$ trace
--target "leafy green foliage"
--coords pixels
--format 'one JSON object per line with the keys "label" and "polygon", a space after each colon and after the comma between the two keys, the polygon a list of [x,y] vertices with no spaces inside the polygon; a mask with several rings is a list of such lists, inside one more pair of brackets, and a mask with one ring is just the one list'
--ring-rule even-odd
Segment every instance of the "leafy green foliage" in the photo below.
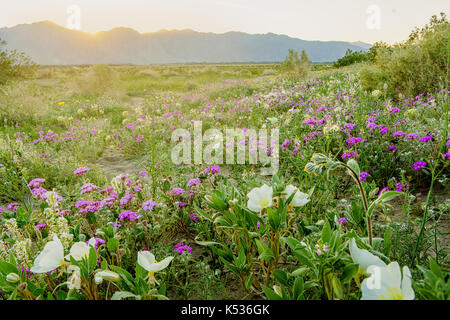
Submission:
{"label": "leafy green foliage", "polygon": [[431,18],[429,24],[420,29],[416,28],[411,34],[407,41],[391,46],[384,44],[374,46],[374,53],[372,56],[374,63],[366,66],[360,71],[361,83],[364,90],[382,90],[385,88],[390,96],[396,97],[400,94],[408,96],[415,96],[422,93],[426,93],[435,92],[447,87],[449,62],[448,58],[450,33],[450,25],[445,14],[441,13],[440,17],[434,16]]}
{"label": "leafy green foliage", "polygon": [[16,50],[8,50],[1,48],[6,45],[6,42],[0,39],[0,84],[4,83],[10,79],[24,78],[32,75],[36,69],[36,64],[32,62],[30,58],[23,53],[19,52]]}

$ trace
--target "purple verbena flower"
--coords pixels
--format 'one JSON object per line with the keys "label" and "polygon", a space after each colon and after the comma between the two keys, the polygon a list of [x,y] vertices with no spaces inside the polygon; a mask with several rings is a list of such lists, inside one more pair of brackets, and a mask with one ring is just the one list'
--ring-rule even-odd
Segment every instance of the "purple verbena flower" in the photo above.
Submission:
{"label": "purple verbena flower", "polygon": [[185,193],[185,190],[181,188],[173,188],[171,191],[171,195],[174,196],[179,196]]}
{"label": "purple verbena flower", "polygon": [[27,186],[34,189],[36,188],[40,188],[45,181],[45,179],[41,178],[38,178],[34,179],[27,184]]}
{"label": "purple verbena flower", "polygon": [[199,185],[201,182],[202,181],[198,178],[193,178],[195,179],[190,179],[187,184],[187,186],[192,186]]}
{"label": "purple verbena flower", "polygon": [[424,168],[427,164],[427,162],[423,161],[418,161],[413,164],[413,168],[416,172],[417,171]]}
{"label": "purple verbena flower", "polygon": [[372,177],[371,176],[368,172],[360,172],[359,179],[361,180],[359,181],[366,182],[366,178],[368,177]]}
{"label": "purple verbena flower", "polygon": [[142,209],[145,211],[153,211],[154,209],[158,204],[157,202],[150,200],[147,201],[142,204]]}
{"label": "purple verbena flower", "polygon": [[132,211],[126,210],[128,211],[124,211],[119,215],[119,219],[122,221],[123,220],[133,221],[137,219],[138,219],[138,217],[136,213]]}
{"label": "purple verbena flower", "polygon": [[86,184],[81,187],[81,191],[80,194],[88,194],[94,191],[99,189],[99,187],[91,183],[87,183],[89,184]]}
{"label": "purple verbena flower", "polygon": [[79,175],[79,176],[83,175],[89,171],[90,171],[90,169],[86,167],[81,167],[77,169],[72,173],[75,175]]}

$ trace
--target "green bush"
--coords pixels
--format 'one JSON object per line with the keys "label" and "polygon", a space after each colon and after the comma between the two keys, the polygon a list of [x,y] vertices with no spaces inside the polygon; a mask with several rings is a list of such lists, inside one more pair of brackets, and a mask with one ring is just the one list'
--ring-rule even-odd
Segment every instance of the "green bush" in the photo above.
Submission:
{"label": "green bush", "polygon": [[350,49],[348,49],[344,57],[341,58],[334,62],[333,66],[338,68],[341,67],[347,66],[352,64],[361,62],[369,60],[369,53],[363,51],[355,52]]}
{"label": "green bush", "polygon": [[391,46],[382,43],[376,44],[370,54],[374,64],[369,64],[363,67],[360,74],[361,78],[361,85],[364,90],[380,90],[387,85],[387,93],[391,96],[395,96],[401,94],[408,96],[414,96],[422,93],[435,92],[445,87],[448,79],[448,70],[450,25],[446,17],[442,12],[440,17],[434,16],[430,20],[429,24],[421,29],[416,28],[411,34],[408,40],[402,43]]}
{"label": "green bush", "polygon": [[289,53],[285,60],[281,64],[281,69],[285,72],[289,72],[294,74],[300,78],[306,78],[310,70],[310,62],[305,50],[302,50],[300,58],[298,52],[292,49],[289,49]]}

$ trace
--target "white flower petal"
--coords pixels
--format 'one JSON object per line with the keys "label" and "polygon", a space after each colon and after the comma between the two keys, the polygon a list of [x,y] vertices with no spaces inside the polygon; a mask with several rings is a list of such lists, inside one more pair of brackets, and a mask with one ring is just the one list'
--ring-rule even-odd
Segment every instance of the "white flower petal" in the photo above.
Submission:
{"label": "white flower petal", "polygon": [[138,253],[138,256],[137,263],[146,270],[149,271],[151,271],[149,269],[152,264],[155,260],[155,258],[153,254],[151,252],[147,251],[142,251]]}
{"label": "white flower petal", "polygon": [[372,265],[380,266],[381,267],[385,267],[386,265],[382,260],[365,249],[359,249],[354,238],[353,237],[350,241],[349,245],[350,253],[354,262],[359,264],[360,268],[366,272],[367,272],[367,268]]}
{"label": "white flower petal", "polygon": [[84,242],[78,242],[73,244],[67,256],[67,257],[69,260],[71,255],[76,261],[80,261],[84,258],[82,257],[88,257],[90,248],[91,247]]}
{"label": "white flower petal", "polygon": [[248,199],[247,208],[252,211],[256,212],[260,212],[264,208],[272,206],[273,202],[273,188],[269,186],[265,184],[259,188],[255,188],[250,191],[247,195]]}
{"label": "white flower petal", "polygon": [[64,250],[62,245],[58,237],[54,234],[53,241],[48,242],[44,247],[42,251],[36,258],[34,262],[34,266],[30,270],[31,272],[36,273],[45,273],[53,270],[59,267],[64,260]]}
{"label": "white flower petal", "polygon": [[408,267],[404,265],[403,269],[402,288],[402,293],[405,300],[414,300],[415,296],[414,290],[413,290],[411,282],[411,277],[412,279],[411,273]]}
{"label": "white flower petal", "polygon": [[153,272],[157,272],[162,270],[166,268],[170,263],[173,259],[175,257],[168,257],[166,258],[160,262],[151,264],[150,268],[146,271]]}

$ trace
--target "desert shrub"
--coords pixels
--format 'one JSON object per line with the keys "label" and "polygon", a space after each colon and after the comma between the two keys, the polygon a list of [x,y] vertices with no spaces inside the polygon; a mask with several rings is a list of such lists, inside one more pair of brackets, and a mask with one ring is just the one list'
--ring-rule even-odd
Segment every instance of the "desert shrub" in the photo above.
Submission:
{"label": "desert shrub", "polygon": [[281,68],[284,72],[288,72],[295,75],[300,78],[306,78],[310,70],[310,62],[305,50],[302,50],[300,57],[297,51],[289,49],[289,53],[285,60],[281,64]]}
{"label": "desert shrub", "polygon": [[361,85],[364,90],[380,90],[387,84],[387,93],[391,96],[395,96],[399,94],[403,94],[407,96],[414,96],[422,93],[431,92],[435,92],[445,87],[448,76],[448,61],[450,26],[445,15],[442,12],[440,18],[433,16],[428,24],[421,29],[415,29],[411,34],[408,40],[402,43],[391,46],[383,45],[379,45],[370,53],[374,63],[363,67],[360,74],[361,78]]}
{"label": "desert shrub", "polygon": [[194,82],[187,82],[186,84],[186,88],[188,91],[192,91],[196,89],[197,89],[198,85]]}
{"label": "desert shrub", "polygon": [[348,49],[344,56],[336,61],[334,62],[333,66],[338,68],[341,67],[347,66],[356,63],[366,61],[369,59],[368,52],[360,51],[359,52]]}
{"label": "desert shrub", "polygon": [[86,74],[76,80],[77,88],[77,93],[89,95],[98,95],[100,96],[105,94],[114,95],[118,94],[120,91],[120,80],[119,75],[114,69],[107,65],[103,64],[99,64],[93,66]]}
{"label": "desert shrub", "polygon": [[37,65],[28,57],[23,53],[15,50],[10,50],[2,49],[2,47],[6,45],[6,42],[0,39],[0,84],[5,83],[8,79],[19,78],[24,78],[29,76],[33,74],[35,70]]}

